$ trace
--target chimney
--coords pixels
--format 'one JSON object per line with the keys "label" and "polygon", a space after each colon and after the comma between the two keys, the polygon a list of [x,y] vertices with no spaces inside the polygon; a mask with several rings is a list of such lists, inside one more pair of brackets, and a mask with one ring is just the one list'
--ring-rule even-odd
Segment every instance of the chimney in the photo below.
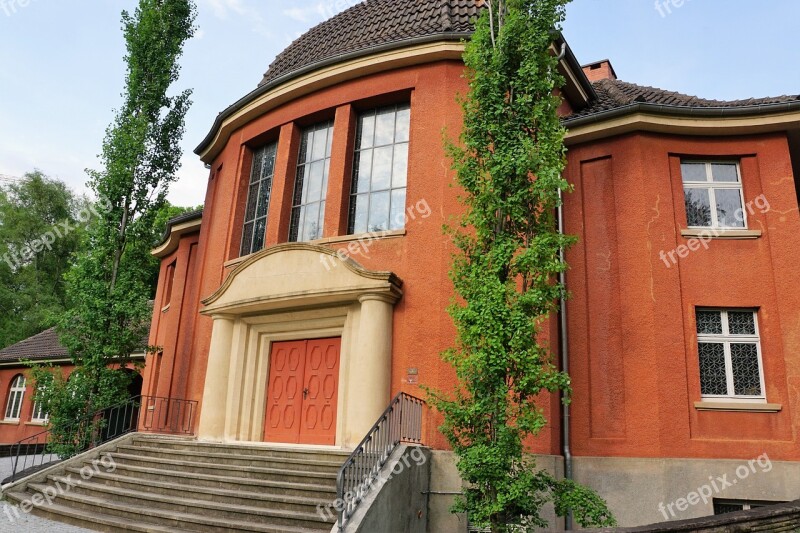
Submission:
{"label": "chimney", "polygon": [[589,80],[589,81],[593,83],[600,80],[607,79],[614,80],[618,79],[610,60],[606,59],[599,61],[582,66],[583,71]]}

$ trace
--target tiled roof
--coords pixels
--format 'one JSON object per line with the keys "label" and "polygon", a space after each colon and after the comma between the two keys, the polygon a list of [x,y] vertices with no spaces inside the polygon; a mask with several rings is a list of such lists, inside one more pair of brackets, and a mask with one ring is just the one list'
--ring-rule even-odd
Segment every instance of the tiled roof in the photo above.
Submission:
{"label": "tiled roof", "polygon": [[16,344],[0,350],[0,362],[16,362],[21,359],[38,360],[57,358],[64,358],[68,356],[67,349],[60,343],[58,334],[55,328],[51,328],[39,334],[24,340]]}
{"label": "tiled roof", "polygon": [[705,99],[698,97],[651,87],[643,86],[619,80],[604,79],[593,83],[598,99],[586,108],[571,115],[567,121],[637,104],[648,104],[668,106],[679,108],[707,109],[734,108],[740,108],[792,103],[800,101],[800,96],[784,96],[765,98],[752,98],[743,100],[725,101]]}
{"label": "tiled roof", "polygon": [[391,44],[451,34],[470,34],[474,29],[473,21],[480,10],[481,0],[365,0],[313,28],[296,40],[273,61],[265,75],[260,85],[269,83],[283,76],[294,73],[317,63]]}

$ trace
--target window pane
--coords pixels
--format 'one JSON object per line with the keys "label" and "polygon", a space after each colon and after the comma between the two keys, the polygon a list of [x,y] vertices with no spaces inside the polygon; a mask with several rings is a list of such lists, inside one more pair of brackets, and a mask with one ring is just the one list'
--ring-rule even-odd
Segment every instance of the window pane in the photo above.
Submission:
{"label": "window pane", "polygon": [[322,161],[318,161],[309,165],[309,173],[307,181],[307,187],[304,192],[303,203],[321,201],[323,193],[322,189],[325,160]]}
{"label": "window pane", "polygon": [[266,217],[268,210],[271,184],[271,180],[266,180],[261,182],[261,186],[260,191],[258,202],[258,207],[256,213],[256,217]]}
{"label": "window pane", "polygon": [[262,218],[256,222],[254,232],[255,232],[251,252],[252,253],[260,251],[264,246],[265,235],[266,219]]}
{"label": "window pane", "polygon": [[741,228],[745,227],[744,220],[744,212],[742,208],[741,194],[739,189],[719,189],[715,191],[717,210],[717,214],[720,226]]}
{"label": "window pane", "polygon": [[681,167],[683,182],[707,182],[706,165],[705,163],[682,163]]}
{"label": "window pane", "polygon": [[381,110],[376,117],[375,136],[375,146],[383,146],[392,144],[394,141],[395,119],[395,113],[393,108],[386,110]]}
{"label": "window pane", "polygon": [[760,396],[761,394],[760,373],[757,348],[756,344],[731,344],[731,358],[733,373],[735,395]]}
{"label": "window pane", "polygon": [[255,218],[256,206],[258,199],[258,195],[259,185],[260,184],[256,183],[250,186],[248,196],[248,203],[245,215],[245,221],[251,221]]}
{"label": "window pane", "polygon": [[356,146],[360,149],[365,149],[373,146],[373,142],[375,126],[375,116],[374,112],[363,115],[360,119],[360,124],[356,142]]}
{"label": "window pane", "polygon": [[410,119],[410,110],[408,106],[404,106],[398,110],[396,122],[396,137],[395,142],[400,143],[409,141]]}
{"label": "window pane", "polygon": [[368,231],[372,232],[385,231],[389,229],[390,203],[390,193],[388,192],[372,193],[370,197],[369,218]]}
{"label": "window pane", "polygon": [[371,178],[372,156],[373,150],[366,150],[359,153],[356,159],[356,163],[354,171],[354,180],[352,194],[359,193],[368,191],[370,187]]}
{"label": "window pane", "polygon": [[265,151],[263,149],[259,149],[254,152],[253,157],[253,161],[252,166],[250,183],[252,184],[257,182],[261,179],[263,167]]}
{"label": "window pane", "polygon": [[406,189],[401,189],[392,191],[391,196],[391,204],[390,227],[391,230],[399,230],[405,228],[405,205]]}
{"label": "window pane", "polygon": [[727,383],[725,365],[724,345],[720,343],[699,343],[701,391],[703,395],[727,395]]}
{"label": "window pane", "polygon": [[726,163],[720,164],[711,164],[713,182],[738,182],[739,178],[736,164]]}
{"label": "window pane", "polygon": [[712,222],[709,193],[708,189],[684,189],[687,218],[688,227],[711,227]]}
{"label": "window pane", "polygon": [[756,335],[755,316],[753,312],[734,312],[732,311],[728,313],[729,333],[733,335]]}
{"label": "window pane", "polygon": [[324,159],[327,147],[327,137],[328,127],[326,126],[313,132],[313,144],[311,161],[315,161]]}
{"label": "window pane", "polygon": [[388,147],[376,148],[374,151],[371,191],[381,191],[391,188],[393,147],[388,145]]}
{"label": "window pane", "polygon": [[248,255],[251,250],[253,232],[254,222],[249,223],[245,224],[243,232],[242,244],[241,251],[241,256]]}
{"label": "window pane", "polygon": [[720,311],[705,311],[696,311],[697,325],[697,330],[698,334],[713,334],[720,335],[723,333],[721,313]]}
{"label": "window pane", "polygon": [[353,234],[365,233],[367,231],[368,215],[369,195],[364,194],[354,197],[351,215],[352,225],[350,233]]}
{"label": "window pane", "polygon": [[408,157],[408,144],[403,143],[395,146],[394,151],[394,155],[392,177],[392,188],[406,187],[407,181]]}
{"label": "window pane", "polygon": [[265,153],[264,168],[262,176],[264,178],[271,178],[274,174],[274,169],[277,150],[277,143],[273,143],[266,148]]}

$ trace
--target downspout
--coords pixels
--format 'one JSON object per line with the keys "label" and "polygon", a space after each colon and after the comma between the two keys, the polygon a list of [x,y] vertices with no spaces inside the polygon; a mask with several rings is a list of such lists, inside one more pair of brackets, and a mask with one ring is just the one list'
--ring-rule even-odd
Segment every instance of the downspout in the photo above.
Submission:
{"label": "downspout", "polygon": [[[561,395],[562,405],[562,451],[564,458],[564,475],[567,480],[573,480],[573,459],[570,444],[570,405],[565,403],[566,393],[562,391]],[[561,371],[569,374],[569,359],[568,324],[567,319],[566,296],[561,296],[559,317],[560,321],[560,349]],[[563,235],[565,231],[563,213],[563,194],[559,189],[558,226],[559,233]],[[568,513],[565,519],[565,530],[572,530],[572,514]],[[566,272],[560,272],[559,277],[559,282],[566,290]],[[565,263],[565,251],[563,247],[559,251],[561,262]]]}
{"label": "downspout", "polygon": [[[570,445],[570,406],[565,402],[566,394],[562,391],[561,395],[562,405],[562,452],[564,456],[564,475],[567,480],[573,480],[573,460]],[[569,373],[569,355],[568,328],[566,302],[566,295],[562,295],[560,302],[560,310],[559,314],[560,324],[560,349],[561,371],[567,374]],[[557,213],[558,219],[558,229],[560,236],[565,234],[563,202],[563,192],[558,190],[559,202]],[[565,530],[573,530],[572,512],[565,517]],[[562,287],[566,290],[566,272],[562,270],[559,274],[559,281]],[[564,43],[559,54],[559,61],[566,55],[567,49],[566,43]],[[562,263],[566,263],[565,251],[563,247],[558,251]]]}

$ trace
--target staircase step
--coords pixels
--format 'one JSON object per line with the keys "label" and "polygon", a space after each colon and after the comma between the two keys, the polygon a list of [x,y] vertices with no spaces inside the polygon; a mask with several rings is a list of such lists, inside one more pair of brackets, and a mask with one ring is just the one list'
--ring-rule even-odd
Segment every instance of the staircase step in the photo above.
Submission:
{"label": "staircase step", "polygon": [[[254,490],[302,497],[316,493],[320,496],[335,498],[336,491],[335,486],[306,483],[293,483],[226,476],[212,475],[183,472],[167,472],[159,468],[151,468],[117,464],[115,474],[150,482],[181,482],[190,483],[198,488],[207,488],[249,492]],[[79,475],[80,468],[68,468],[67,472]],[[110,475],[100,471],[94,477],[104,477]]]}
{"label": "staircase step", "polygon": [[291,469],[296,467],[300,470],[306,469],[312,466],[314,470],[336,474],[344,461],[336,461],[307,458],[298,453],[298,457],[274,457],[262,455],[253,455],[218,453],[199,451],[165,449],[160,447],[138,446],[127,445],[118,447],[117,452],[146,457],[151,457],[169,459],[189,459],[196,462],[266,468],[278,468]]}
{"label": "staircase step", "polygon": [[[165,496],[203,502],[205,504],[223,505],[227,507],[238,505],[310,513],[315,513],[318,505],[327,506],[334,497],[328,499],[317,497],[319,493],[310,493],[305,497],[295,496],[278,493],[247,492],[235,490],[216,489],[169,482],[163,482],[120,476],[113,474],[97,474],[91,478],[91,483],[81,483],[80,490],[108,493],[115,493],[114,489]],[[58,482],[65,486],[65,477],[52,475],[47,478],[54,483]]]}
{"label": "staircase step", "polygon": [[240,444],[236,443],[227,444],[210,443],[187,439],[176,439],[147,436],[136,436],[131,443],[132,446],[157,447],[165,449],[214,453],[223,453],[229,456],[234,455],[251,455],[281,458],[295,458],[304,457],[310,459],[338,462],[341,466],[349,456],[351,452],[343,449],[327,447],[296,447],[269,445]]}
{"label": "staircase step", "polygon": [[[187,499],[165,495],[110,487],[100,484],[85,481],[57,498],[85,504],[89,501],[100,501],[140,508],[149,512],[153,511],[199,515],[225,521],[232,520],[257,523],[268,522],[273,525],[300,527],[312,529],[325,525],[326,521],[314,512],[306,512],[279,510],[269,508],[227,504],[193,499]],[[47,484],[29,484],[28,490],[44,494]],[[328,522],[328,530],[332,526]]]}
{"label": "staircase step", "polygon": [[180,471],[202,474],[207,474],[276,481],[284,481],[300,483],[307,482],[313,482],[319,484],[336,486],[336,474],[315,472],[310,470],[292,470],[272,468],[247,467],[232,465],[220,465],[187,461],[164,459],[112,452],[103,452],[102,457],[111,457],[117,465],[122,464],[134,466],[159,467],[169,472]]}
{"label": "staircase step", "polygon": [[[76,526],[89,528],[96,531],[102,531],[110,533],[116,533],[121,530],[144,533],[180,533],[181,530],[150,524],[145,524],[117,516],[108,515],[103,513],[75,509],[55,503],[34,507],[32,513],[41,517]],[[14,503],[18,504],[30,498],[31,494],[22,492],[6,493],[7,499]]]}
{"label": "staircase step", "polygon": [[[148,527],[153,525],[175,531],[220,532],[296,533],[307,533],[331,530],[331,525],[319,523],[317,527],[304,527],[288,524],[271,524],[205,516],[190,513],[173,511],[120,503],[107,499],[88,496],[69,491],[55,499],[57,504],[67,506],[76,511],[108,515],[117,520],[121,518]],[[33,494],[29,493],[23,495],[23,499],[28,498]],[[46,503],[41,509],[50,508]]]}

